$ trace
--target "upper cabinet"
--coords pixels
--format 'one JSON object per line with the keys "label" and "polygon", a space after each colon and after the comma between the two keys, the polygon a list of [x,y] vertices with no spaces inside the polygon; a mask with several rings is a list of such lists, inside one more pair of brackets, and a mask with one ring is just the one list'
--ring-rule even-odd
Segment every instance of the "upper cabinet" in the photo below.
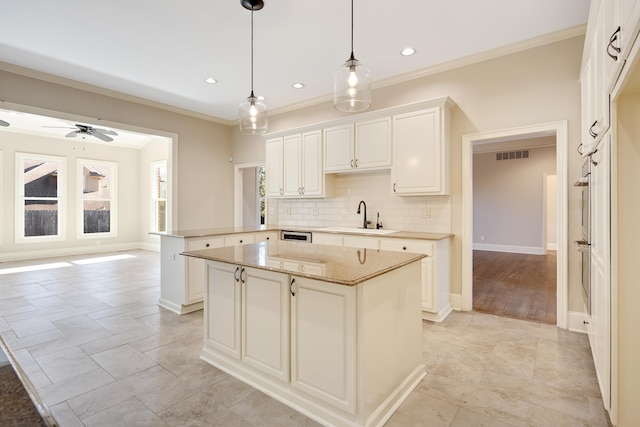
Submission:
{"label": "upper cabinet", "polygon": [[582,126],[581,139],[578,151],[583,156],[587,156],[593,152],[600,141],[610,127],[610,102],[609,95],[626,63],[626,59],[640,28],[640,3],[636,0],[594,0],[591,4],[590,16],[588,26],[581,74],[582,112]]}
{"label": "upper cabinet", "polygon": [[324,183],[322,167],[322,136],[320,130],[298,134],[288,135],[283,138],[284,188],[284,196],[289,197],[304,196],[308,197],[324,195]]}
{"label": "upper cabinet", "polygon": [[391,164],[391,117],[382,117],[374,119],[332,127],[324,129],[325,147],[325,163],[324,172],[354,172],[389,168]]}
{"label": "upper cabinet", "polygon": [[266,197],[280,197],[284,196],[283,167],[283,137],[279,137],[266,140],[266,177]]}
{"label": "upper cabinet", "polygon": [[394,194],[403,195],[450,195],[450,110],[453,103],[447,98],[443,98],[430,108],[406,113],[393,116],[393,149],[392,190]]}

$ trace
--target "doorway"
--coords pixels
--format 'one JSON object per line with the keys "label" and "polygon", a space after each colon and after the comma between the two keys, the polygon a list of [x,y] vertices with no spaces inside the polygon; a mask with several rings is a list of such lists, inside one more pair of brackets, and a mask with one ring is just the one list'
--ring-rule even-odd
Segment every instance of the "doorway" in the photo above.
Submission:
{"label": "doorway", "polygon": [[[567,236],[567,167],[566,163],[567,155],[567,122],[563,121],[463,136],[462,155],[462,283],[460,307],[464,310],[470,310],[474,307],[473,298],[474,203],[473,156],[474,146],[485,144],[503,143],[509,141],[530,138],[548,137],[553,136],[556,142],[556,156],[555,163],[557,191],[556,198],[557,213],[556,234],[557,241],[556,264],[556,325],[566,329],[567,319],[567,250],[566,246]],[[547,249],[546,243],[547,235],[545,229],[543,252]]]}
{"label": "doorway", "polygon": [[266,212],[265,166],[261,163],[247,163],[235,165],[234,184],[235,192],[234,196],[235,222],[235,227],[256,227],[263,226],[267,223]]}

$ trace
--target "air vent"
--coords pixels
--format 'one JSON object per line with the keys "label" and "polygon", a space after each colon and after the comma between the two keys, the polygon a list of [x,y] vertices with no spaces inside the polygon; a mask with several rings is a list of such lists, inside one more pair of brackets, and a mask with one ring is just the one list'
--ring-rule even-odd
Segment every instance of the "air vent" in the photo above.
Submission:
{"label": "air vent", "polygon": [[529,151],[527,150],[519,150],[521,151],[502,152],[496,153],[496,160],[503,160],[522,159],[529,158]]}

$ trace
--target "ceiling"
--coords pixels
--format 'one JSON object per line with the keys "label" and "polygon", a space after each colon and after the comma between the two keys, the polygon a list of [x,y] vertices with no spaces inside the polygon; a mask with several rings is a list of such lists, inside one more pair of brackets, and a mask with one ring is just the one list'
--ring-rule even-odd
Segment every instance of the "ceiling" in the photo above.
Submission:
{"label": "ceiling", "polygon": [[[237,120],[238,106],[250,93],[250,12],[242,7],[239,0],[192,0],[188,1],[122,0],[91,2],[84,0],[32,0],[28,1],[0,0],[0,62],[37,71],[133,96],[229,122]],[[589,0],[367,0],[354,0],[354,55],[372,70],[373,87],[382,86],[465,58],[585,24],[588,18]],[[333,73],[350,55],[350,3],[346,0],[305,1],[295,0],[265,0],[265,8],[254,13],[255,49],[255,94],[265,96],[270,113],[331,99],[333,88]],[[417,50],[413,56],[403,57],[399,51],[409,46]],[[216,78],[217,84],[204,83],[206,77]],[[295,90],[292,84],[299,82],[306,86]]]}

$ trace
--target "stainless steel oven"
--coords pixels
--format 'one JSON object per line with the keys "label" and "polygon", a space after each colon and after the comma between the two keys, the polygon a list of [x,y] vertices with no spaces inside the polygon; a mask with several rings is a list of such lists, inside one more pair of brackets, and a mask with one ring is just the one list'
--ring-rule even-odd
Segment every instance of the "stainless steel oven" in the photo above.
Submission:
{"label": "stainless steel oven", "polygon": [[581,189],[581,238],[575,242],[577,249],[581,254],[582,274],[582,285],[586,298],[586,308],[588,313],[591,314],[590,263],[590,258],[591,222],[590,199],[590,171],[591,161],[588,157],[583,165],[580,179],[573,185]]}
{"label": "stainless steel oven", "polygon": [[312,233],[310,232],[295,231],[285,230],[281,230],[281,240],[298,241],[310,243],[312,242]]}

